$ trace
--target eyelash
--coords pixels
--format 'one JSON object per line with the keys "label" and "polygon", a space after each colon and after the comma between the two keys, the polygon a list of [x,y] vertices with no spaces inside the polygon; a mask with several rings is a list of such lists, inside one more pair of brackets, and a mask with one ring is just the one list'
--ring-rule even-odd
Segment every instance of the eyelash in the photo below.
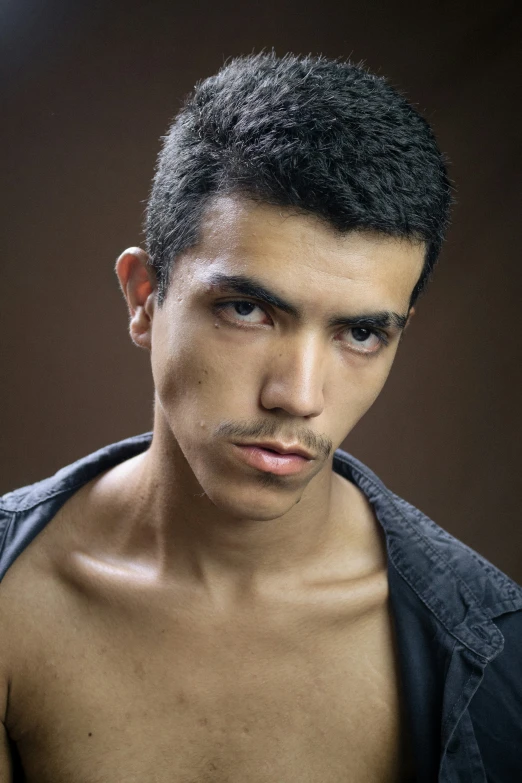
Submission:
{"label": "eyelash", "polygon": [[[366,330],[377,337],[381,345],[375,351],[357,351],[357,349],[353,349],[357,354],[369,356],[380,353],[381,347],[389,345],[389,336],[381,330],[377,329],[369,324],[359,324],[352,327],[347,326],[346,329],[354,329],[358,328]],[[214,305],[214,311],[228,323],[232,323],[231,319],[226,319],[220,314],[227,306],[244,303],[250,304],[258,308],[268,315],[265,307],[255,302],[245,299],[239,300],[230,300],[225,302],[221,302]],[[233,324],[239,328],[243,328],[250,329],[260,324],[249,324],[239,321],[233,321]]]}

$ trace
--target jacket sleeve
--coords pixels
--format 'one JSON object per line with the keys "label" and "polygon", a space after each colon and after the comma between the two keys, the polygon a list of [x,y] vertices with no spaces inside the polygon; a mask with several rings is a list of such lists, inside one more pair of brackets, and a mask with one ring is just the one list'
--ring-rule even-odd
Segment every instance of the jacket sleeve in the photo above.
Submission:
{"label": "jacket sleeve", "polygon": [[471,702],[469,709],[487,777],[488,783],[509,783],[513,781],[522,781],[522,610],[500,616],[493,620],[505,638],[504,650],[486,667],[483,680]]}

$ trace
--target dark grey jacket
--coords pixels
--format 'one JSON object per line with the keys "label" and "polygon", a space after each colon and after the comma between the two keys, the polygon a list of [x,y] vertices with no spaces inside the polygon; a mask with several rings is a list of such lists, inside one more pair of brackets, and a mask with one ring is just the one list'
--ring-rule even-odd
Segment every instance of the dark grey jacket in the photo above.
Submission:
{"label": "dark grey jacket", "polygon": [[[370,469],[342,450],[335,451],[334,470],[358,486],[372,503],[386,536],[391,605],[396,629],[403,686],[416,767],[416,783],[517,783],[522,780],[522,588],[478,554],[443,530],[424,514],[388,490]],[[8,568],[76,490],[104,470],[147,449],[153,433],[142,434],[108,446],[58,471],[54,476],[0,497],[0,581]],[[23,781],[22,770],[16,771],[15,782]]]}

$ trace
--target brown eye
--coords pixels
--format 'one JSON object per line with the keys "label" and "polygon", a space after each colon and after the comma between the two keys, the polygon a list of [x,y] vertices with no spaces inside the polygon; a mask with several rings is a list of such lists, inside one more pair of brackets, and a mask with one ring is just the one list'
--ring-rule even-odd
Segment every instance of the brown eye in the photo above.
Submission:
{"label": "brown eye", "polygon": [[263,309],[254,303],[244,300],[235,301],[218,304],[217,309],[226,320],[240,324],[253,325],[262,324],[266,315]]}
{"label": "brown eye", "polygon": [[387,342],[384,336],[378,332],[370,328],[364,327],[352,327],[343,332],[348,337],[345,341],[353,350],[362,354],[372,354],[378,352],[381,346]]}
{"label": "brown eye", "polygon": [[250,315],[255,307],[252,303],[246,302],[241,302],[233,303],[233,307],[236,313],[241,316],[246,316]]}
{"label": "brown eye", "polygon": [[356,341],[364,342],[371,336],[372,332],[368,329],[360,327],[356,327],[351,330],[353,336]]}

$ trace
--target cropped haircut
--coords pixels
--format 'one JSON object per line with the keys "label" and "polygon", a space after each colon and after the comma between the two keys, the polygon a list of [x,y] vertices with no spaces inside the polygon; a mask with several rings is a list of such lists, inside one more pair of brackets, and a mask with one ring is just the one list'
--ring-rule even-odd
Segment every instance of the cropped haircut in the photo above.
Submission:
{"label": "cropped haircut", "polygon": [[352,230],[372,231],[426,243],[424,268],[411,296],[411,306],[427,284],[440,251],[448,221],[452,199],[445,159],[427,122],[397,90],[359,64],[316,56],[296,56],[290,53],[279,59],[273,52],[231,59],[217,74],[198,83],[182,107],[163,140],[146,212],[145,228],[147,248],[157,279],[159,307],[164,301],[176,256],[198,242],[201,221],[208,199],[219,194],[241,194],[264,202],[320,217],[340,233]]}

